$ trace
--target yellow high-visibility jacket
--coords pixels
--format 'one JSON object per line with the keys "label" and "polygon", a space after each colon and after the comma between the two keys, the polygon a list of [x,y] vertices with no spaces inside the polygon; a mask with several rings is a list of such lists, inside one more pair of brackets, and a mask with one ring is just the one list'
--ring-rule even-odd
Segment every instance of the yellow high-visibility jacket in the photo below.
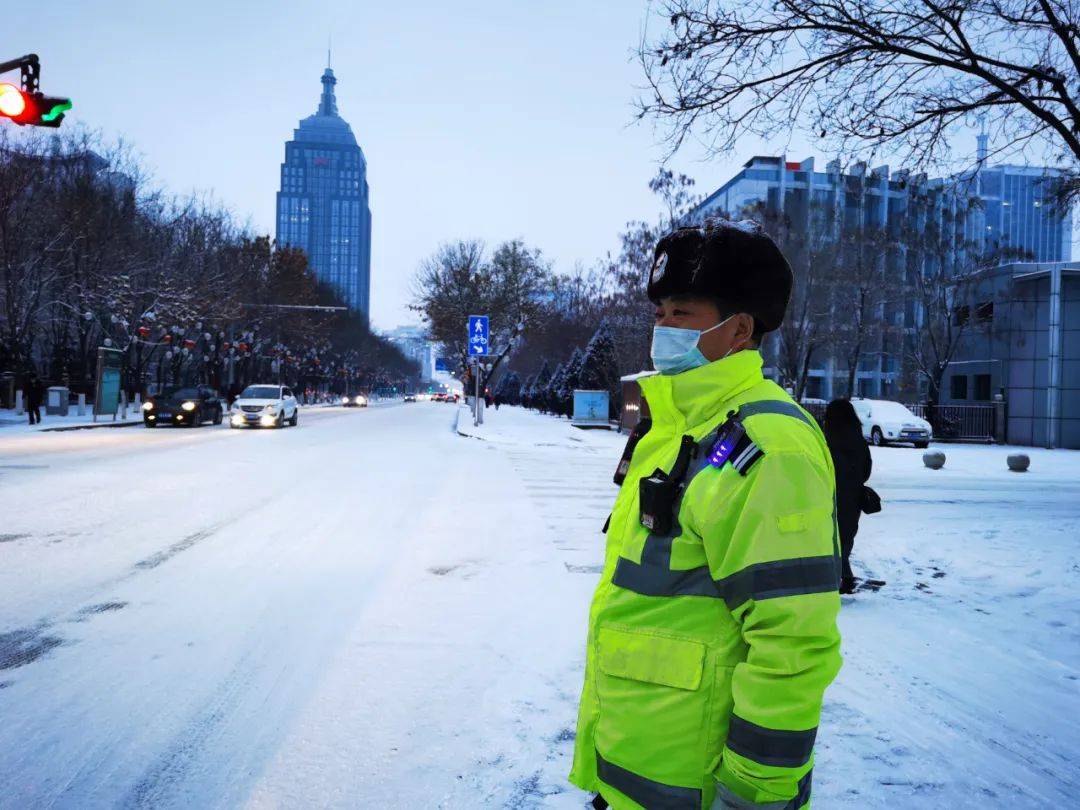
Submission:
{"label": "yellow high-visibility jacket", "polygon": [[[766,807],[793,810],[809,807],[813,751],[824,691],[841,666],[837,624],[839,556],[834,511],[834,471],[825,440],[815,421],[778,386],[763,378],[759,352],[745,351],[678,375],[656,375],[639,380],[651,414],[651,426],[637,442],[610,518],[604,569],[590,609],[586,670],[570,781],[584,789],[600,793],[614,809],[684,810]],[[687,436],[691,460],[673,508],[670,530],[660,535],[642,524],[639,483],[659,469],[670,474]],[[738,440],[733,450],[716,442],[726,436]]]}

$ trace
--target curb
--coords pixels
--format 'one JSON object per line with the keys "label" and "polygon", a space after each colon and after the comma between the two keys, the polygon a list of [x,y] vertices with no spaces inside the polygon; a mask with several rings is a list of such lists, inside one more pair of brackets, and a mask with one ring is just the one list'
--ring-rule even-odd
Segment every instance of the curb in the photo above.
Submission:
{"label": "curb", "polygon": [[458,413],[455,422],[454,428],[457,434],[462,437],[474,439],[482,441],[488,441],[484,437],[462,431],[461,426],[461,419],[463,414],[469,414],[468,408],[463,407],[459,407]]}
{"label": "curb", "polygon": [[141,420],[136,421],[118,422],[112,423],[92,424],[44,428],[37,432],[62,432],[106,428],[118,428],[129,427],[143,424]]}

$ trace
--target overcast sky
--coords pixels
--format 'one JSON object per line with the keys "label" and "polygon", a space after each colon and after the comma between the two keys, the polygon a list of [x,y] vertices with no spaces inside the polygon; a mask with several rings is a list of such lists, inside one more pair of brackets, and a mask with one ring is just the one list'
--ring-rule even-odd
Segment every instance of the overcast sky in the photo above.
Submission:
{"label": "overcast sky", "polygon": [[[258,232],[273,233],[275,196],[285,145],[300,119],[316,111],[329,34],[332,38],[339,112],[351,125],[367,157],[373,216],[372,321],[380,330],[418,320],[409,310],[409,283],[419,262],[444,241],[472,236],[490,243],[517,236],[542,249],[560,270],[591,263],[617,247],[617,235],[629,219],[652,218],[657,208],[646,185],[666,152],[650,125],[634,123],[633,103],[642,74],[631,56],[645,22],[646,0],[492,0],[288,3],[248,0],[189,0],[185,3],[41,0],[5,8],[4,59],[34,51],[42,57],[42,90],[72,97],[75,105],[64,124],[80,122],[131,142],[143,156],[157,183],[174,192],[209,191]],[[747,142],[731,157],[706,161],[689,149],[671,164],[696,178],[703,194],[716,188],[753,155],[790,151],[789,160],[816,154],[821,166],[827,159],[796,138],[791,144]]]}

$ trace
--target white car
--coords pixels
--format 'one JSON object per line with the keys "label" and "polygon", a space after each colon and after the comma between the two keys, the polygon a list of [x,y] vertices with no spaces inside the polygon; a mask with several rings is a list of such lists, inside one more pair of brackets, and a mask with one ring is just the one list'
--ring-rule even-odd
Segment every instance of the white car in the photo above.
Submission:
{"label": "white car", "polygon": [[299,405],[290,387],[274,384],[253,384],[245,388],[234,402],[230,410],[230,428],[238,428],[247,426],[281,428],[287,423],[291,426],[297,425]]}
{"label": "white car", "polygon": [[852,404],[861,423],[864,437],[876,447],[897,442],[909,442],[918,448],[926,448],[933,437],[930,423],[914,414],[905,405],[891,401],[867,399],[853,399]]}

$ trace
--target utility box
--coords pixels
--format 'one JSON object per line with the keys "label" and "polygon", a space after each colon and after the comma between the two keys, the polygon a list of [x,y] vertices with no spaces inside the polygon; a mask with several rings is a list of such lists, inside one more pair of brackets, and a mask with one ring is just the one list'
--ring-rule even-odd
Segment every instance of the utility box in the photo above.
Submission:
{"label": "utility box", "polygon": [[574,390],[573,395],[573,410],[572,425],[579,427],[595,427],[610,428],[609,415],[609,392],[600,390]]}
{"label": "utility box", "polygon": [[68,388],[63,386],[52,386],[47,389],[46,408],[46,414],[50,415],[67,416],[69,412],[69,405],[70,393]]}

